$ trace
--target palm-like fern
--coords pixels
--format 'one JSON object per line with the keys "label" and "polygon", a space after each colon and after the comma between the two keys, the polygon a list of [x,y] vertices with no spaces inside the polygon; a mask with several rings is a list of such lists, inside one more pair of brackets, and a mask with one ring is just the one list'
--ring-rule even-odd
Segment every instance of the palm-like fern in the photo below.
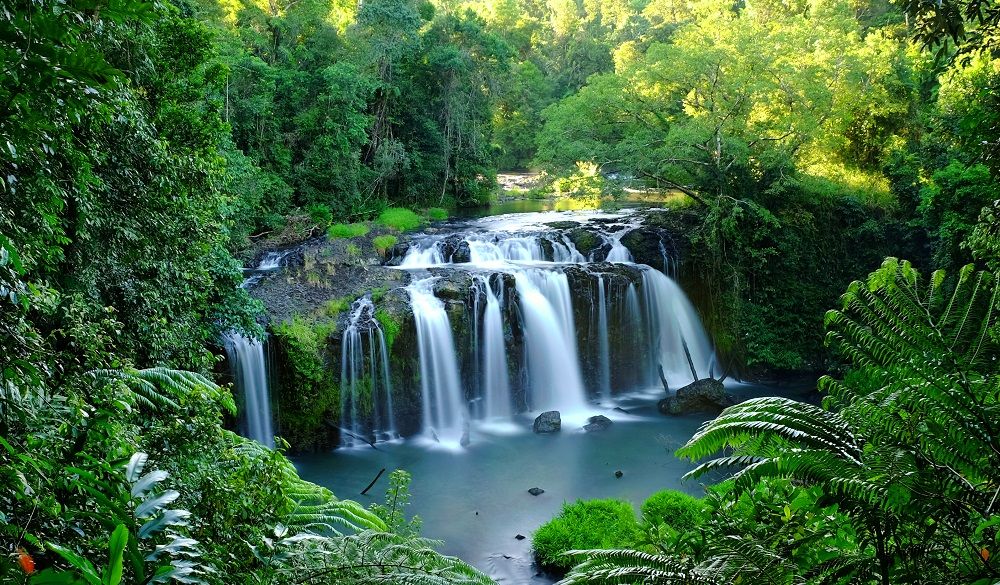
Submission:
{"label": "palm-like fern", "polygon": [[321,535],[341,536],[346,532],[360,532],[365,530],[384,531],[388,528],[379,517],[356,502],[337,499],[330,490],[301,479],[291,462],[284,456],[256,442],[227,431],[225,435],[234,456],[243,459],[267,459],[270,465],[277,467],[281,490],[286,501],[282,514],[282,523],[296,533],[306,532]]}
{"label": "palm-like fern", "polygon": [[459,559],[442,555],[433,548],[440,543],[432,540],[377,531],[365,531],[354,535],[328,539],[300,539],[290,544],[294,549],[293,561],[282,568],[282,573],[293,578],[295,583],[366,584],[453,585],[494,585],[491,579]]}
{"label": "palm-like fern", "polygon": [[138,403],[151,409],[180,409],[180,402],[199,391],[206,392],[208,396],[231,414],[236,415],[236,404],[230,392],[198,373],[161,367],[155,368],[114,370],[107,369],[90,371],[87,375],[99,383],[107,384],[116,383]]}
{"label": "palm-like fern", "polygon": [[804,582],[791,571],[782,557],[762,544],[751,539],[729,536],[711,544],[707,552],[707,559],[697,564],[691,559],[670,555],[654,554],[633,550],[568,551],[567,555],[582,555],[586,559],[574,568],[558,585],[629,585],[640,583],[651,585],[719,585],[726,583],[742,582],[784,585]]}
{"label": "palm-like fern", "polygon": [[[824,376],[819,385],[829,394],[825,406],[834,412],[780,398],[754,399],[726,410],[720,417],[705,424],[677,454],[696,459],[735,449],[696,468],[691,477],[719,467],[738,466],[738,486],[769,475],[823,486],[867,529],[883,582],[889,579],[892,563],[901,559],[911,570],[946,554],[970,574],[996,574],[986,555],[972,553],[971,531],[996,513],[1000,488],[1000,379],[997,374],[998,347],[996,342],[1000,289],[993,275],[963,268],[949,294],[944,273],[936,272],[925,286],[910,264],[890,259],[864,283],[855,281],[843,298],[843,309],[828,313],[829,343],[851,361],[857,372],[845,382]],[[900,533],[910,523],[924,536],[903,546]]]}

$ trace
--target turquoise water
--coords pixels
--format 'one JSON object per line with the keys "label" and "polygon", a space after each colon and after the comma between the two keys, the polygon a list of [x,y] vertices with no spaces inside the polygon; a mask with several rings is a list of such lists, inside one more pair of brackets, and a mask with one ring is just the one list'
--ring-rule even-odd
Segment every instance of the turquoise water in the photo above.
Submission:
{"label": "turquoise water", "polygon": [[[492,433],[474,430],[470,447],[455,452],[411,441],[380,445],[377,451],[369,447],[295,458],[295,464],[304,478],[332,489],[338,497],[356,500],[366,505],[383,500],[390,470],[404,469],[413,475],[411,512],[423,518],[423,536],[443,540],[442,552],[466,560],[503,583],[551,583],[551,579],[536,574],[531,558],[530,537],[534,530],[559,512],[563,502],[594,498],[620,498],[633,503],[636,508],[651,494],[666,487],[698,495],[704,492],[700,482],[680,479],[693,465],[672,455],[709,416],[705,414],[666,418],[655,411],[655,403],[662,391],[619,401],[629,414],[608,410],[605,414],[617,422],[604,432],[589,433],[564,427],[560,434],[536,435],[530,431],[531,418],[520,419],[515,427],[496,429]],[[743,397],[778,393],[770,388],[735,385],[730,389]],[[359,494],[384,466],[388,470],[366,497]],[[527,492],[534,486],[546,491],[536,498]],[[624,472],[620,480],[614,476],[617,470]],[[516,540],[518,533],[528,538]]]}

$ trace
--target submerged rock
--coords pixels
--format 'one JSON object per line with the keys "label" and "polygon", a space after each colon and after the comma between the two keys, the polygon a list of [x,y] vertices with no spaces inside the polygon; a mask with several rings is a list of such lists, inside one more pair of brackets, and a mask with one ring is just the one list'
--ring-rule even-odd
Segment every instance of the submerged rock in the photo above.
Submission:
{"label": "submerged rock", "polygon": [[623,472],[620,470],[618,470],[614,472],[615,477],[619,479],[623,477]]}
{"label": "submerged rock", "polygon": [[561,417],[559,411],[547,411],[542,413],[534,420],[533,427],[533,431],[536,433],[551,433],[561,431]]}
{"label": "submerged rock", "polygon": [[567,220],[563,221],[548,222],[545,225],[554,229],[560,230],[564,230],[573,229],[581,226],[583,223],[576,221]]}
{"label": "submerged rock", "polygon": [[[463,447],[467,447],[471,443],[470,434],[470,427],[467,421],[463,425],[463,430],[460,441],[460,445]],[[476,514],[478,515],[478,511]]]}
{"label": "submerged rock", "polygon": [[706,378],[694,382],[677,390],[676,395],[661,400],[658,404],[658,409],[662,414],[677,415],[695,412],[717,412],[736,403],[735,399],[727,393],[722,382],[711,378]]}
{"label": "submerged rock", "polygon": [[537,487],[533,487],[528,490],[528,491],[531,495],[536,496],[540,495],[545,492],[544,491],[543,489]]}
{"label": "submerged rock", "polygon": [[586,432],[604,431],[614,423],[610,419],[602,415],[597,415],[589,418],[588,420],[588,424],[583,427]]}

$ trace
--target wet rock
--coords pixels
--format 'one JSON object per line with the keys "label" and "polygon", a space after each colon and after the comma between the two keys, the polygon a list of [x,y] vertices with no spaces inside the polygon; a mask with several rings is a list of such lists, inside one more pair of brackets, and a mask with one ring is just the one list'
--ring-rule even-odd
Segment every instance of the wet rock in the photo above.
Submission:
{"label": "wet rock", "polygon": [[568,232],[568,236],[581,254],[587,257],[590,253],[599,248],[604,244],[604,240],[598,233],[582,228],[577,228]]}
{"label": "wet rock", "polygon": [[592,432],[607,430],[613,423],[610,419],[602,415],[597,415],[589,418],[588,420],[588,424],[583,427],[586,432]]}
{"label": "wet rock", "polygon": [[437,298],[444,300],[459,301],[467,299],[470,283],[467,274],[461,273],[445,273],[447,274],[434,283],[434,293]]}
{"label": "wet rock", "polygon": [[[469,423],[465,422],[463,425],[463,431],[462,435],[460,439],[460,444],[462,447],[466,447],[471,443],[470,434],[470,430]],[[475,513],[478,515],[478,512]]]}
{"label": "wet rock", "polygon": [[556,221],[546,223],[545,225],[554,229],[563,230],[567,230],[576,228],[582,225],[580,222],[574,221]]}
{"label": "wet rock", "polygon": [[471,262],[471,252],[468,241],[462,240],[455,247],[450,257],[451,262],[456,263],[466,263]]}
{"label": "wet rock", "polygon": [[543,489],[537,487],[533,487],[528,490],[529,493],[534,496],[538,496],[545,492],[544,491]]}
{"label": "wet rock", "polygon": [[526,537],[525,536],[521,534],[517,534],[514,538],[519,541],[526,539]]}
{"label": "wet rock", "polygon": [[620,470],[618,470],[614,472],[615,477],[619,479],[623,477],[623,472]]}
{"label": "wet rock", "polygon": [[620,407],[616,407],[612,410],[626,414],[631,414],[625,409]]}
{"label": "wet rock", "polygon": [[536,433],[551,433],[561,431],[561,417],[559,411],[547,411],[542,413],[534,420],[533,427],[533,431]]}
{"label": "wet rock", "polygon": [[717,412],[736,403],[735,399],[727,393],[722,382],[711,378],[706,378],[692,383],[677,390],[676,395],[661,400],[658,404],[658,409],[662,414],[677,415],[695,412]]}

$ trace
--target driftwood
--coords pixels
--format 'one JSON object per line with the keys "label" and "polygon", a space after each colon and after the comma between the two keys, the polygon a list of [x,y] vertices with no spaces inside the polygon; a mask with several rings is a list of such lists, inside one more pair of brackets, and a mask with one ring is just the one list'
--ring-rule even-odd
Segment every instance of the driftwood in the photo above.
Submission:
{"label": "driftwood", "polygon": [[367,487],[359,493],[362,495],[366,495],[369,490],[371,489],[384,473],[386,470],[386,468],[382,468],[371,482],[367,486]]}
{"label": "driftwood", "polygon": [[682,336],[681,343],[682,341],[682,346],[695,382],[700,379],[694,364],[690,351],[686,342]]}
{"label": "driftwood", "polygon": [[670,391],[669,385],[664,373],[662,366],[662,364],[658,364],[658,372],[660,380],[666,393],[669,395]]}
{"label": "driftwood", "polygon": [[356,434],[341,427],[335,425],[331,425],[342,433],[366,443],[376,450],[379,450],[375,443],[367,438]]}

